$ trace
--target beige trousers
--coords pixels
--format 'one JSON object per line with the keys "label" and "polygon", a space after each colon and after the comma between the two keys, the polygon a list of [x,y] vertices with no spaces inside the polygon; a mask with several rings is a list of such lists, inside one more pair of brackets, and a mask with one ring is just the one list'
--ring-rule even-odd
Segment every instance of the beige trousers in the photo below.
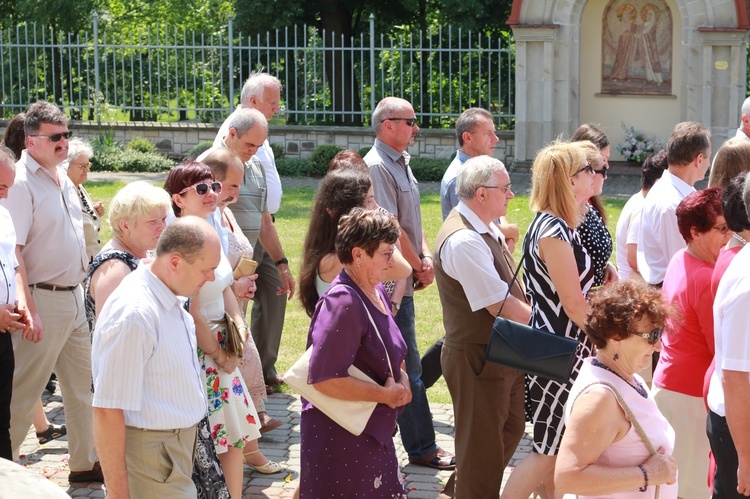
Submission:
{"label": "beige trousers", "polygon": [[197,497],[197,491],[192,479],[193,463],[197,434],[195,425],[189,428],[173,430],[155,431],[130,427],[126,427],[126,462],[129,492],[132,498],[185,499]]}
{"label": "beige trousers", "polygon": [[86,471],[92,469],[96,460],[91,403],[91,338],[86,321],[82,286],[70,291],[54,291],[33,289],[32,294],[43,325],[43,338],[38,344],[21,339],[21,334],[14,334],[13,339],[16,363],[13,382],[13,393],[11,405],[11,439],[14,456],[17,456],[20,447],[27,434],[32,423],[35,404],[39,399],[52,372],[56,373],[61,390],[64,405],[68,439],[70,471]]}

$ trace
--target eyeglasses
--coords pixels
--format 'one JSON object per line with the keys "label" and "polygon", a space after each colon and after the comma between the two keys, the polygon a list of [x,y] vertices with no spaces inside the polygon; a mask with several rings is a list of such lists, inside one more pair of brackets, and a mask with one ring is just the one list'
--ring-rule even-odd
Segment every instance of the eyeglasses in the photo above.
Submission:
{"label": "eyeglasses", "polygon": [[43,135],[29,135],[32,137],[46,138],[51,142],[58,142],[62,139],[69,139],[73,136],[73,132],[68,131],[63,133],[59,133],[47,136]]}
{"label": "eyeglasses", "polygon": [[383,253],[384,252],[377,251],[377,253],[384,257],[387,260],[391,260],[389,259],[393,258],[394,252],[394,250],[391,250],[391,251]]}
{"label": "eyeglasses", "polygon": [[90,162],[81,164],[77,163],[70,163],[69,166],[70,167],[74,166],[83,169],[90,169],[92,165],[91,161]]}
{"label": "eyeglasses", "polygon": [[594,174],[596,172],[595,171],[591,165],[592,164],[586,164],[586,165],[575,172],[572,176],[575,176],[585,171],[586,172],[590,174]]}
{"label": "eyeglasses", "polygon": [[717,230],[719,232],[723,235],[724,235],[730,230],[726,224],[723,224],[725,225],[711,227],[713,230]]}
{"label": "eyeglasses", "polygon": [[603,176],[604,179],[607,179],[608,175],[607,173],[608,169],[609,168],[605,165],[600,169],[595,169],[592,171],[596,174],[599,174]]}
{"label": "eyeglasses", "polygon": [[210,184],[203,182],[187,187],[178,193],[181,195],[185,193],[194,188],[196,192],[199,196],[204,196],[208,191],[209,187],[217,194],[221,193],[222,189],[222,184],[219,182],[214,182]]}
{"label": "eyeglasses", "polygon": [[506,193],[512,189],[512,183],[510,183],[504,186],[493,186],[483,185],[480,187],[483,187],[489,189],[499,189]]}
{"label": "eyeglasses", "polygon": [[404,121],[407,125],[407,126],[411,127],[415,126],[416,122],[416,118],[386,118],[381,121],[381,122],[388,121],[386,120],[395,121]]}
{"label": "eyeglasses", "polygon": [[654,345],[662,336],[663,332],[663,328],[654,328],[650,333],[630,332],[632,335],[641,337],[647,340],[650,345]]}

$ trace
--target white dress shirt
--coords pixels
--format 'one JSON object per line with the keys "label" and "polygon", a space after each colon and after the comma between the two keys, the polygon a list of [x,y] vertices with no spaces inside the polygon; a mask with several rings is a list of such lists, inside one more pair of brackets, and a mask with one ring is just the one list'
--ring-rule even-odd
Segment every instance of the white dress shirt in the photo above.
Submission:
{"label": "white dress shirt", "polygon": [[667,170],[651,189],[645,199],[641,213],[641,230],[638,241],[637,256],[638,270],[646,282],[653,285],[661,283],[664,279],[667,267],[672,256],[678,251],[686,247],[686,243],[679,231],[676,214],[676,209],[680,201],[695,191],[694,188]]}
{"label": "white dress shirt", "polygon": [[750,379],[750,321],[748,321],[747,312],[750,308],[750,277],[747,272],[750,265],[750,246],[746,246],[734,257],[720,281],[716,294],[713,307],[715,354],[715,370],[711,377],[707,399],[708,406],[715,414],[726,417],[724,392],[722,381],[723,370],[746,372]]}
{"label": "white dress shirt", "polygon": [[470,230],[459,230],[450,235],[444,242],[440,250],[440,260],[446,274],[460,283],[465,293],[472,311],[476,311],[504,300],[508,289],[508,284],[500,278],[494,266],[494,258],[490,248],[480,234],[489,233],[504,242],[502,234],[494,224],[488,226],[467,206],[460,200],[456,209],[467,219],[477,232]]}
{"label": "white dress shirt", "polygon": [[15,276],[18,265],[15,252],[16,242],[16,236],[13,223],[10,214],[6,208],[0,206],[0,277],[0,304],[15,304],[16,298],[16,285]]}

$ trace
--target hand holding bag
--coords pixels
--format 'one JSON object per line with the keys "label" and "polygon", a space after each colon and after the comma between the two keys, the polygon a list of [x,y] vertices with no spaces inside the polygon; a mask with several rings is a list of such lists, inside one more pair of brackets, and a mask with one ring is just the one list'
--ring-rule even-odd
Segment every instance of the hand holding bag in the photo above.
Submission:
{"label": "hand holding bag", "polygon": [[244,345],[244,341],[237,325],[230,315],[225,312],[225,319],[227,327],[226,330],[225,337],[226,351],[230,354],[232,354],[239,358],[243,358]]}
{"label": "hand holding bag", "polygon": [[485,360],[494,363],[563,383],[568,383],[576,358],[576,353],[579,347],[579,341],[563,337],[500,317],[504,305],[510,294],[511,287],[516,279],[521,266],[521,261],[516,269],[501,307],[494,322],[488,343]]}
{"label": "hand holding bag", "polygon": [[[313,346],[311,346],[287,372],[283,378],[285,383],[306,399],[316,408],[325,414],[335,422],[354,435],[359,436],[365,428],[377,404],[371,401],[352,401],[340,399],[326,395],[318,391],[312,384],[308,384],[309,369]],[[368,309],[357,292],[347,285],[341,284],[340,285],[351,289],[353,294],[359,298],[385,350],[387,360],[391,373],[395,372],[381,335]],[[355,366],[351,365],[348,369],[348,374],[352,377],[364,381],[376,384],[377,383]]]}

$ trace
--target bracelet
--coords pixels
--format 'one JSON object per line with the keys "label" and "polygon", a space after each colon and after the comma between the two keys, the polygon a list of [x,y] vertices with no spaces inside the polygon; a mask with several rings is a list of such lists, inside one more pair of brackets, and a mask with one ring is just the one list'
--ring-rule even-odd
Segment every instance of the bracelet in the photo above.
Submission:
{"label": "bracelet", "polygon": [[421,260],[425,258],[428,258],[434,261],[434,259],[432,255],[430,254],[419,254],[420,260]]}
{"label": "bracelet", "polygon": [[647,472],[644,466],[642,465],[638,465],[638,467],[641,471],[643,474],[645,485],[644,486],[639,488],[640,493],[641,492],[645,492],[647,489],[649,485],[649,481]]}

